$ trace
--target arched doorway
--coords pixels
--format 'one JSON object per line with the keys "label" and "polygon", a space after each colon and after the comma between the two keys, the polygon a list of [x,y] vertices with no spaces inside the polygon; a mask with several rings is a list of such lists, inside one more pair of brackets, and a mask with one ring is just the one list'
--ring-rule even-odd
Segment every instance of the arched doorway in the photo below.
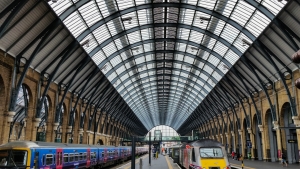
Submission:
{"label": "arched doorway", "polygon": [[254,136],[256,145],[254,151],[255,155],[254,153],[255,158],[257,158],[259,160],[263,160],[262,144],[262,136],[260,131],[258,127],[258,123],[257,116],[256,113],[253,118],[253,129],[255,134]]}
{"label": "arched doorway", "polygon": [[278,161],[278,157],[277,154],[278,150],[277,141],[277,136],[275,128],[274,130],[274,125],[272,119],[272,117],[270,109],[268,110],[267,111],[266,116],[268,128],[269,144],[270,146],[268,150],[267,148],[267,156],[269,159],[270,157],[272,162]]}
{"label": "arched doorway", "polygon": [[244,155],[245,157],[248,153],[249,152],[250,154],[251,150],[249,147],[248,147],[246,143],[248,142],[246,141],[250,141],[250,134],[248,133],[246,119],[245,117],[243,121],[243,126],[244,136],[245,140],[243,144],[245,144],[244,149]]}
{"label": "arched doorway", "polygon": [[234,131],[234,127],[235,128],[233,123],[230,123],[229,128],[229,133],[228,134],[230,138],[230,152],[234,152],[233,151],[235,152],[234,145],[234,137],[231,132],[232,131]]}
{"label": "arched doorway", "polygon": [[227,123],[225,123],[224,129],[225,135],[225,137],[223,137],[223,144],[225,145],[225,149],[227,153],[228,151],[228,146],[229,148],[228,140],[226,136],[226,133],[229,134],[228,131],[228,127]]}
{"label": "arched doorway", "polygon": [[5,86],[4,82],[0,74],[0,97],[2,101],[0,104],[2,105],[0,106],[5,106],[5,103],[4,105],[5,102],[4,103],[5,99],[6,93]]}
{"label": "arched doorway", "polygon": [[236,126],[235,130],[236,136],[235,137],[237,138],[237,142],[236,151],[237,152],[240,154],[242,153],[241,144],[241,137],[238,131],[238,121],[236,121]]}
{"label": "arched doorway", "polygon": [[[283,150],[282,148],[283,153],[287,154],[287,159],[288,163],[294,163],[299,162],[298,146],[297,141],[297,137],[296,129],[281,129],[282,134],[284,134],[282,138],[283,140],[282,139]],[[285,103],[282,107],[281,116],[281,118],[283,121],[281,121],[281,125],[282,125],[285,127],[292,127],[290,128],[296,127],[292,118],[292,115],[290,105],[289,103]],[[290,142],[289,144],[289,140],[291,140],[296,141],[296,142]],[[282,118],[283,115],[283,120]]]}

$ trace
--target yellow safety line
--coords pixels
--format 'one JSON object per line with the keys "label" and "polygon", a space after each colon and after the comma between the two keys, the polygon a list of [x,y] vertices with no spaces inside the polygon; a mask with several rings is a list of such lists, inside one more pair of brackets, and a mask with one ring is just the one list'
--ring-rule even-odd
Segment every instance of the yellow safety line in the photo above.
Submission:
{"label": "yellow safety line", "polygon": [[[241,169],[242,165],[234,164],[232,164],[232,163],[229,165],[236,167],[240,167]],[[256,168],[252,168],[250,167],[245,166],[242,168],[247,169],[254,169]]]}
{"label": "yellow safety line", "polygon": [[173,169],[173,168],[168,159],[168,156],[165,156],[168,166],[169,169]]}
{"label": "yellow safety line", "polygon": [[[144,155],[146,156],[142,157],[143,160],[145,158],[148,157],[148,155]],[[137,158],[135,163],[137,164],[139,162],[139,158],[138,160]],[[127,167],[123,169],[128,169],[132,166],[130,165]],[[129,162],[128,164],[130,164]]]}

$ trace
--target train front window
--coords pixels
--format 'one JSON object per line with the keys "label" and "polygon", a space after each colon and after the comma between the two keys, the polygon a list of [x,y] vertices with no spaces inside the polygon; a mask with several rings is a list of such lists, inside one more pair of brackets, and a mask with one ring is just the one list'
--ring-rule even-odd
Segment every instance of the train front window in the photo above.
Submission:
{"label": "train front window", "polygon": [[222,149],[220,148],[215,147],[217,148],[200,148],[200,157],[205,158],[222,158],[223,156]]}
{"label": "train front window", "polygon": [[9,150],[1,150],[0,153],[0,167],[3,166],[24,166],[26,165],[27,155],[27,151]]}
{"label": "train front window", "polygon": [[1,150],[0,153],[0,158],[1,162],[0,160],[0,166],[6,166],[7,164],[8,158],[9,160],[9,151],[7,150]]}

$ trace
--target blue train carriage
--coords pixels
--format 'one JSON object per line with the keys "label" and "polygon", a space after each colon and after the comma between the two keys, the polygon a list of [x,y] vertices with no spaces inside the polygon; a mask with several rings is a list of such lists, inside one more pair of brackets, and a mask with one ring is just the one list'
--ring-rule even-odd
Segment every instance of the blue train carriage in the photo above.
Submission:
{"label": "blue train carriage", "polygon": [[118,154],[118,148],[114,146],[98,146],[99,148],[99,155],[100,167],[104,167],[117,163],[118,157],[117,158]]}
{"label": "blue train carriage", "polygon": [[124,158],[122,159],[126,160],[129,160],[131,157],[131,146],[120,146],[124,151]]}
{"label": "blue train carriage", "polygon": [[97,154],[99,154],[97,146],[74,144],[52,143],[41,142],[21,141],[15,142],[11,142],[4,145],[0,146],[0,158],[2,162],[0,165],[0,168],[12,168],[16,167],[20,169],[47,169],[54,168],[58,169],[67,168],[86,168],[95,166],[98,163],[97,158]]}

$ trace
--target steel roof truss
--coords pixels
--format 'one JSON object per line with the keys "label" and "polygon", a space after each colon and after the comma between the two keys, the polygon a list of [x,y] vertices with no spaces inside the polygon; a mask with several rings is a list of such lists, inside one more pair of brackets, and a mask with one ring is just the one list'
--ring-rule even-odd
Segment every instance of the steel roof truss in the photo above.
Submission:
{"label": "steel roof truss", "polygon": [[256,77],[259,82],[260,82],[260,86],[263,91],[265,94],[269,104],[272,118],[273,121],[276,121],[276,114],[274,109],[275,107],[275,105],[273,105],[269,95],[266,87],[264,83],[260,77],[258,75],[256,71],[258,69],[255,69],[252,63],[246,58],[241,58],[241,60],[252,72]]}
{"label": "steel roof truss", "polygon": [[[251,93],[249,88],[245,83],[244,81],[245,77],[244,77],[237,71],[235,67],[234,66],[232,70],[235,75],[240,79],[247,90],[250,97],[254,106],[257,116],[255,117],[257,117],[258,125],[261,125],[262,124],[261,115],[261,111],[259,110],[258,109],[255,101],[253,97],[254,97],[252,93]],[[256,91],[258,95],[259,98],[259,91]]]}
{"label": "steel roof truss", "polygon": [[[25,5],[28,1],[29,0],[24,0],[20,1],[17,1],[20,3],[16,4],[12,9],[11,7],[11,12],[12,11],[3,23],[0,28],[0,37],[1,39],[4,35],[4,34],[8,27],[15,17],[19,12]],[[4,12],[8,12],[10,11],[6,11]],[[10,7],[12,6],[8,6]]]}
{"label": "steel roof truss", "polygon": [[[246,113],[245,107],[244,106],[242,102],[241,105],[243,109],[244,115],[246,119],[247,128],[250,128],[250,122]],[[225,80],[233,90],[236,96],[239,98],[237,91],[234,89],[236,89],[233,85],[232,87],[233,83],[231,81],[226,78]],[[219,84],[223,87],[221,88],[224,88],[222,84]],[[228,94],[226,92],[223,93]]]}
{"label": "steel roof truss", "polygon": [[[256,40],[256,45],[261,49],[264,54],[268,59],[272,65],[278,73],[285,89],[287,93],[288,98],[291,105],[290,107],[291,109],[292,116],[297,116],[297,112],[295,108],[296,104],[295,103],[295,98],[291,96],[291,94],[285,80],[285,78],[283,74],[279,69],[274,61],[273,62],[272,55],[277,61],[278,59],[278,57],[263,44],[258,40],[257,42]],[[292,71],[287,67],[286,66],[287,71],[292,75]]]}
{"label": "steel roof truss", "polygon": [[[57,26],[58,22],[58,20],[55,20],[43,31],[28,45],[16,56],[15,61],[13,73],[12,90],[11,88],[12,94],[10,95],[12,95],[9,108],[9,111],[14,111],[15,105],[16,107],[17,96],[20,88],[23,82],[28,69],[29,69],[30,65],[37,54],[40,50],[41,45],[43,44],[50,35],[54,28],[55,27]],[[26,59],[26,62],[24,67],[22,73],[17,82],[17,86],[15,86],[15,82],[17,77],[16,74],[21,65],[20,66],[22,56],[35,42],[39,40],[39,38],[42,38],[29,58],[30,59]]]}

